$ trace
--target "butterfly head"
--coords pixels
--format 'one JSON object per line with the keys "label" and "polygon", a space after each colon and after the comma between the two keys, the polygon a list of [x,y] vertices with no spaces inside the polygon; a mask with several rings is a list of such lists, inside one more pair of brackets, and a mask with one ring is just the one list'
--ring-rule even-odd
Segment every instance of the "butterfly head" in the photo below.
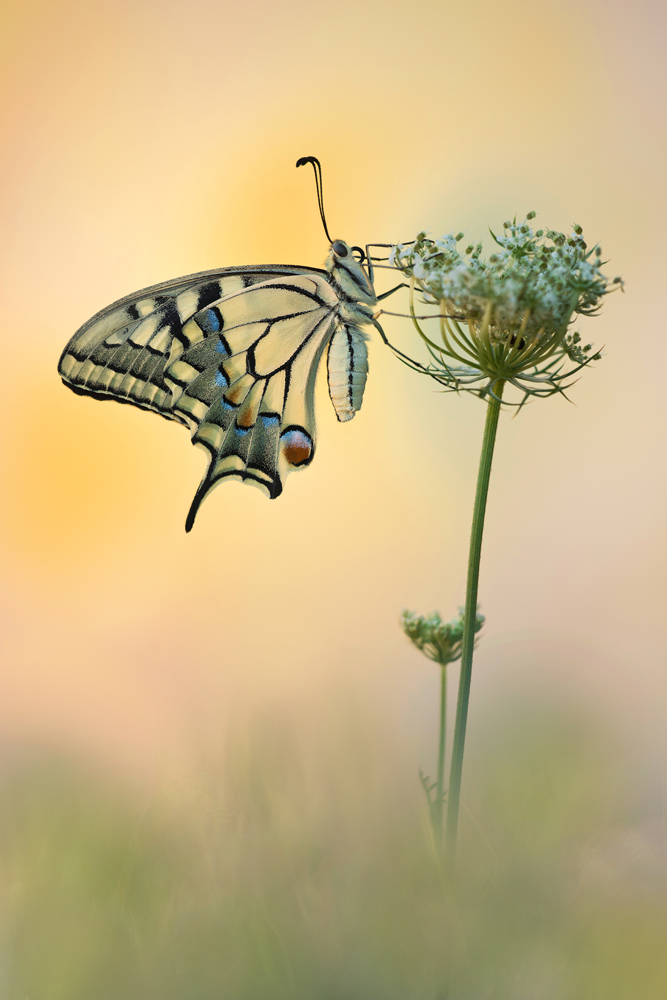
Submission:
{"label": "butterfly head", "polygon": [[365,303],[373,307],[378,303],[375,292],[363,265],[365,254],[357,247],[353,247],[341,239],[332,240],[330,251],[325,264],[326,270],[330,273],[332,282],[348,297],[356,302]]}

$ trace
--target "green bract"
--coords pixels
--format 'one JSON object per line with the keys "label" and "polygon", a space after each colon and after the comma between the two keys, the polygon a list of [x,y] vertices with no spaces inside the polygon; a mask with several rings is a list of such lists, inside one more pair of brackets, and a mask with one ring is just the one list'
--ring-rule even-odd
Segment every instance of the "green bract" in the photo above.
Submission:
{"label": "green bract", "polygon": [[[405,610],[402,615],[402,625],[405,633],[415,646],[430,659],[442,665],[458,660],[461,655],[461,645],[463,636],[464,616],[462,610],[457,618],[449,622],[443,622],[439,613],[435,612],[430,616],[420,616]],[[484,616],[478,613],[476,618],[475,633],[481,629],[485,620]]]}
{"label": "green bract", "polygon": [[[412,318],[435,363],[421,369],[451,390],[468,390],[482,395],[493,394],[496,383],[507,381],[524,392],[524,400],[531,395],[542,396],[564,391],[564,381],[591,361],[599,359],[599,353],[591,354],[592,344],[582,346],[579,333],[567,331],[575,316],[596,314],[607,292],[623,285],[619,277],[611,282],[603,273],[600,248],[587,249],[580,226],[575,225],[570,236],[551,230],[534,232],[529,223],[536,213],[530,212],[523,223],[505,222],[503,236],[492,235],[499,249],[486,259],[481,257],[482,245],[468,246],[463,252],[458,249],[463,233],[432,240],[421,232],[411,246],[399,244],[391,249],[389,261],[410,279]],[[421,329],[414,306],[414,291],[418,291],[424,304],[437,306],[442,343],[437,343]],[[562,371],[567,358],[576,365],[568,371]]]}

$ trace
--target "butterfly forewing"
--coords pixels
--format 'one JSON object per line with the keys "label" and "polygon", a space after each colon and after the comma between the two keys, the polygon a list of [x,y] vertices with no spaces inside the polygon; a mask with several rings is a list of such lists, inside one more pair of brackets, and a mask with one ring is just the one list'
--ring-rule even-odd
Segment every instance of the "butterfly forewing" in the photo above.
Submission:
{"label": "butterfly forewing", "polygon": [[66,384],[75,390],[128,402],[160,412],[167,418],[182,421],[179,415],[172,411],[170,388],[164,381],[164,369],[190,344],[183,329],[188,318],[208,304],[236,291],[262,281],[282,271],[276,267],[263,271],[259,269],[233,268],[197,274],[145,289],[114,304],[97,314],[77,332],[65,349],[59,363],[59,371]]}
{"label": "butterfly forewing", "polygon": [[253,268],[230,268],[193,275],[146,289],[115,303],[96,315],[75,334],[60,358],[59,370],[65,384],[77,392],[134,404],[182,423],[191,430],[193,442],[206,448],[210,461],[189,513],[185,529],[190,529],[202,500],[220,481],[233,477],[257,486],[272,499],[280,494],[286,474],[311,463],[315,448],[314,389],[318,365],[329,343],[329,391],[340,420],[348,420],[360,406],[367,367],[363,334],[342,314],[344,307],[327,271],[279,265]]}

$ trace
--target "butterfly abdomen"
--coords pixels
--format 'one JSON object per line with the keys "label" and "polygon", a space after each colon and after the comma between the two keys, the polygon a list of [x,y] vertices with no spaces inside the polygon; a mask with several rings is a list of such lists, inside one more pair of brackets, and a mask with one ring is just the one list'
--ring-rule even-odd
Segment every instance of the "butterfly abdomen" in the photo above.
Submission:
{"label": "butterfly abdomen", "polygon": [[327,360],[329,393],[339,421],[350,421],[361,406],[368,372],[368,357],[364,334],[359,328],[352,326],[339,326],[330,341]]}

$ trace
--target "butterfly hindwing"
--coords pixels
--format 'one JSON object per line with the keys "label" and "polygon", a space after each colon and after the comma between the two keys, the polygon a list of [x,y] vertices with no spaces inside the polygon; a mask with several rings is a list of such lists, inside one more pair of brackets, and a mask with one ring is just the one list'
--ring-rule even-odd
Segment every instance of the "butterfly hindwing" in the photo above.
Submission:
{"label": "butterfly hindwing", "polygon": [[[325,349],[333,338],[337,369],[343,372],[345,351],[366,351],[362,333],[340,320],[338,298],[324,271],[286,266],[233,268],[191,276],[144,290],[101,311],[78,331],[64,350],[58,367],[63,380],[73,391],[134,404],[184,424],[191,430],[193,442],[204,447],[209,455],[208,468],[193,501],[185,527],[189,531],[203,498],[224,478],[235,478],[256,485],[272,499],[281,493],[285,475],[310,463],[315,449],[314,391],[317,370]],[[358,359],[345,387],[345,374],[335,375],[341,385],[332,390],[332,348],[329,357],[330,392],[340,419],[349,419],[340,409],[334,393],[352,401],[351,387],[368,368]],[[355,389],[354,410],[360,405],[360,393]]]}
{"label": "butterfly hindwing", "polygon": [[[209,450],[210,464],[193,502],[186,526],[191,525],[199,505],[210,490],[225,478],[238,478],[262,489],[271,499],[280,495],[286,474],[311,462],[315,445],[314,396],[315,379],[319,362],[336,323],[334,312],[336,301],[325,278],[315,274],[269,280],[246,292],[231,295],[216,304],[216,325],[225,336],[216,347],[218,363],[196,376],[173,405],[194,424],[193,441]],[[197,361],[205,352],[210,359],[210,336],[205,344],[195,343],[176,365]],[[203,316],[196,315],[190,323],[198,325],[208,318],[206,309]],[[192,341],[198,334],[186,330]],[[227,356],[228,350],[241,349]]]}

